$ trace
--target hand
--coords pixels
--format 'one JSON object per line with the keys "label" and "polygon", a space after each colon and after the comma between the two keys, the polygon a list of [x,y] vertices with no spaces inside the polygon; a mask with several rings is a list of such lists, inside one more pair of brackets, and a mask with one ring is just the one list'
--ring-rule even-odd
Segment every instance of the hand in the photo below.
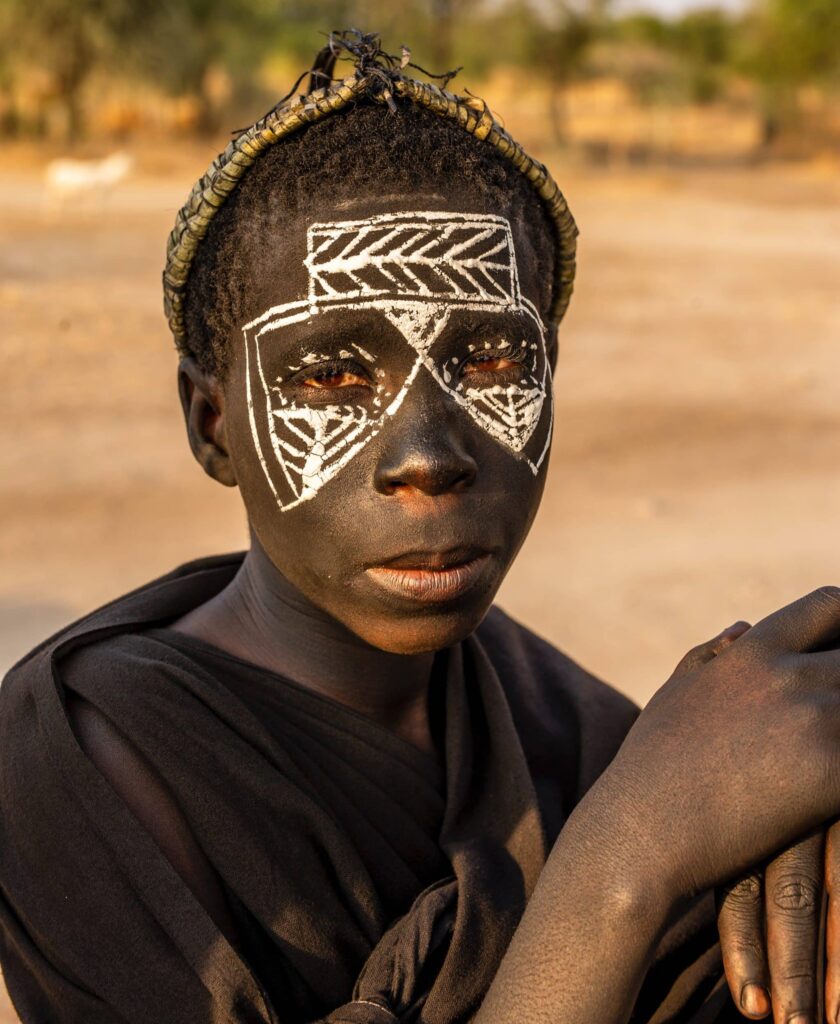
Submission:
{"label": "hand", "polygon": [[[775,1024],[814,1024],[822,1018],[821,995],[828,1022],[840,1021],[840,823],[826,830],[822,828],[776,856],[765,868],[748,872],[734,883],[717,891],[718,925],[725,971],[732,998],[745,1017],[761,1020],[773,1011]],[[750,627],[741,621],[686,655],[674,674],[693,671],[710,661]],[[824,950],[820,947],[823,904],[827,904],[825,991],[818,992]]]}
{"label": "hand", "polygon": [[[840,1020],[840,855],[840,825],[827,830],[821,829],[776,856],[765,869],[753,870],[717,892],[718,924],[725,973],[733,1000],[747,1019],[762,1019],[774,1011],[775,1024],[815,1024],[821,1016],[818,990],[821,957],[820,940],[824,881],[833,881],[838,899],[829,903],[832,954],[829,958],[824,1005],[829,1023]],[[741,621],[687,654],[674,674],[693,671],[709,661],[750,628]]]}
{"label": "hand", "polygon": [[[840,1021],[840,823],[818,831],[776,857],[764,870],[748,874],[718,894],[718,920],[726,975],[733,998],[746,1017],[757,1019],[768,1015],[772,1007],[775,1024],[816,1024],[820,1017],[820,996],[824,1001],[825,1020]],[[820,966],[824,954],[825,971],[825,992],[819,992]],[[821,948],[821,918],[825,904],[825,949]]]}
{"label": "hand", "polygon": [[719,646],[711,660],[693,651],[647,706],[597,788],[603,792],[589,804],[610,809],[628,856],[628,871],[642,870],[647,884],[653,877],[661,888],[655,895],[673,902],[733,878],[840,813],[840,652],[824,650],[840,636],[840,589],[823,588],[770,616],[748,631],[743,623],[711,642]]}

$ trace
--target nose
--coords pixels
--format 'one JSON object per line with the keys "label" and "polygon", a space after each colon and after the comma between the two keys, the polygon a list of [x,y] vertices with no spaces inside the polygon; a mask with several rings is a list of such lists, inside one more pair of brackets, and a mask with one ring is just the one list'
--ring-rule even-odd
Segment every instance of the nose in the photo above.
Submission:
{"label": "nose", "polygon": [[477,463],[467,450],[458,430],[458,411],[446,408],[451,404],[445,399],[435,397],[407,401],[387,432],[386,444],[376,467],[374,485],[379,493],[389,495],[417,493],[432,496],[466,490],[474,483],[477,473]]}

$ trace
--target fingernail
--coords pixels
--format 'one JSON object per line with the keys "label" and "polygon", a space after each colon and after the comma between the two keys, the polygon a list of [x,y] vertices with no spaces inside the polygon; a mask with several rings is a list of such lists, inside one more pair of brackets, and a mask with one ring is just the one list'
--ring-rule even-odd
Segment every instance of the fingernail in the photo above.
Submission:
{"label": "fingernail", "polygon": [[788,1019],[787,1024],[813,1024],[812,1018],[810,1015],[800,1014],[796,1014],[795,1016]]}
{"label": "fingernail", "polygon": [[[753,983],[749,983],[742,988],[740,1003],[741,1009],[750,1016],[763,1017],[770,1013],[771,1006],[769,994],[763,986]],[[788,1024],[794,1024],[793,1020]]]}

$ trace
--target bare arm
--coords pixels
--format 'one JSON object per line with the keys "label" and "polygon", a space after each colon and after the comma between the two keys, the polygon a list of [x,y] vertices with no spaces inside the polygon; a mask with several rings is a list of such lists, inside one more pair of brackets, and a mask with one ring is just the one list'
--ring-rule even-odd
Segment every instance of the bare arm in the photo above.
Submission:
{"label": "bare arm", "polygon": [[655,892],[651,863],[633,864],[632,848],[622,852],[612,839],[609,818],[599,828],[600,806],[610,806],[594,791],[573,814],[559,836],[525,914],[474,1024],[623,1024],[629,1017],[669,916],[670,902],[664,890]]}
{"label": "bare arm", "polygon": [[[614,761],[574,812],[557,841],[519,927],[477,1017],[477,1024],[626,1024],[662,932],[679,903],[724,882],[788,846],[840,812],[840,651],[825,649],[840,636],[840,589],[825,588],[765,619],[710,662],[674,676],[643,711]],[[777,1024],[788,1021],[781,1006],[775,1007]]]}

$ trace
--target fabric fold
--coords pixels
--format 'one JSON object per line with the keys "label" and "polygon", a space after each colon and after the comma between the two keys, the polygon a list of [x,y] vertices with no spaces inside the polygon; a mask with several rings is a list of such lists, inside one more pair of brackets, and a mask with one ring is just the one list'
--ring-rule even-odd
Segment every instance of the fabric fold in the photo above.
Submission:
{"label": "fabric fold", "polygon": [[[475,1013],[517,926],[553,842],[569,811],[611,759],[636,714],[633,706],[495,609],[473,636],[441,657],[445,690],[444,769],[377,724],[290,681],[173,632],[168,624],[222,590],[242,563],[239,555],[194,562],[96,612],[45,643],[13,670],[0,688],[0,960],[13,1001],[25,1024],[199,1024],[308,1024],[466,1024]],[[165,780],[222,883],[243,936],[243,948],[233,949],[156,844],[80,748],[67,719],[64,701],[69,690],[95,705],[138,748]],[[702,1002],[715,968],[715,949],[692,928],[695,956],[681,960],[679,993],[662,971],[642,1005],[668,1006],[669,1015]]]}

